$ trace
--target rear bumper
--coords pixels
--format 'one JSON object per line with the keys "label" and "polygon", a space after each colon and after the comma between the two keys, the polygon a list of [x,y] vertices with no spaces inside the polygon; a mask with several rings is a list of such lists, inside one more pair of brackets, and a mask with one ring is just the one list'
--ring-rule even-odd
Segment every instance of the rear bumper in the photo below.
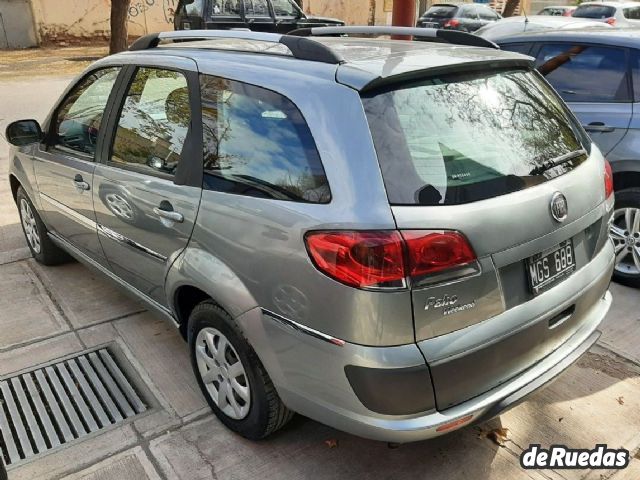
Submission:
{"label": "rear bumper", "polygon": [[[424,366],[424,357],[416,344],[391,347],[369,347],[352,344],[336,345],[298,329],[292,328],[257,309],[246,313],[237,319],[270,375],[284,403],[290,408],[304,415],[341,430],[376,440],[401,443],[428,439],[455,429],[438,430],[443,426],[465,418],[456,428],[491,418],[516,405],[530,394],[553,380],[574,362],[598,340],[600,333],[597,329],[610,307],[612,300],[610,293],[606,290],[613,263],[612,249],[607,245],[601,253],[605,267],[594,262],[594,271],[582,271],[576,283],[583,282],[575,296],[567,295],[562,303],[555,304],[558,308],[594,291],[599,291],[599,297],[581,313],[579,324],[568,338],[542,359],[490,390],[449,408],[410,415],[387,415],[376,413],[366,408],[355,394],[344,372],[345,366],[350,365],[375,369],[403,369]],[[386,385],[379,385],[382,396]],[[547,321],[546,317],[533,320]]]}

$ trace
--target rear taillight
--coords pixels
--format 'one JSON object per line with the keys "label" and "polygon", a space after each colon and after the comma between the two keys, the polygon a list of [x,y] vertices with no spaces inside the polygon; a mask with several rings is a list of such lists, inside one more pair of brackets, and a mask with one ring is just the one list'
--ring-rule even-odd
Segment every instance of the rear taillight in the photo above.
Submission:
{"label": "rear taillight", "polygon": [[614,186],[612,169],[609,161],[605,160],[604,182],[605,188],[605,198],[608,199],[614,192]]}
{"label": "rear taillight", "polygon": [[606,23],[612,26],[614,26],[616,23],[616,19],[614,17],[610,17],[605,20]]}
{"label": "rear taillight", "polygon": [[403,231],[402,235],[406,242],[408,254],[408,277],[417,278],[465,266],[476,261],[476,256],[467,239],[460,233],[453,231]]}
{"label": "rear taillight", "polygon": [[445,28],[455,28],[459,26],[460,24],[459,20],[455,19],[450,19],[445,22],[444,25]]}
{"label": "rear taillight", "polygon": [[410,280],[420,281],[432,275],[460,269],[465,266],[477,263],[476,256],[467,240],[462,234],[452,231],[418,231],[409,230],[401,232],[393,231],[360,232],[354,231],[309,232],[305,239],[309,254],[316,268],[328,276],[340,282],[357,288],[376,289],[405,288]]}

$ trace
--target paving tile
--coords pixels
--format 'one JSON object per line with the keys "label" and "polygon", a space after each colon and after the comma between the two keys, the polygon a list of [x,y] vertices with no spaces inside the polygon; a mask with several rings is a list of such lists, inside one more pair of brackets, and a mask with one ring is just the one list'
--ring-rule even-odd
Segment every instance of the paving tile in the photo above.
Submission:
{"label": "paving tile", "polygon": [[136,448],[110,458],[94,465],[80,472],[64,477],[64,480],[160,480],[160,477],[144,452],[140,447]]}
{"label": "paving tile", "polygon": [[[204,420],[152,441],[149,448],[168,479],[263,479],[267,478],[290,479],[349,479],[360,478],[375,479],[408,478],[440,479],[463,478],[511,479],[542,478],[537,472],[526,472],[521,469],[515,456],[506,449],[500,448],[486,439],[479,438],[475,431],[470,428],[434,440],[404,445],[397,449],[389,449],[386,443],[366,440],[343,433],[298,416],[285,430],[263,442],[248,441],[230,432],[214,418]],[[337,448],[329,448],[324,441],[334,439],[338,442]]]}
{"label": "paving tile", "polygon": [[[640,367],[631,363],[600,347],[595,347],[546,389],[537,393],[528,401],[500,417],[501,424],[510,430],[510,438],[523,449],[537,443],[545,447],[555,444],[562,444],[572,448],[594,448],[597,443],[604,443],[613,448],[626,448],[633,451],[640,445]],[[583,470],[562,470],[564,478],[580,478],[587,473]]]}
{"label": "paving tile", "polygon": [[640,364],[640,290],[627,287],[612,282],[610,289],[613,295],[613,303],[610,311],[600,328],[603,332],[600,342],[620,354]]}
{"label": "paving tile", "polygon": [[[132,426],[127,424],[84,439],[78,442],[56,450],[49,454],[38,457],[33,461],[13,468],[9,468],[8,475],[11,480],[42,480],[56,478],[66,475],[92,465],[119,452],[133,447],[137,441],[137,436]],[[121,477],[124,480],[128,477]]]}
{"label": "paving tile", "polygon": [[42,364],[61,357],[82,351],[84,347],[74,333],[68,333],[32,344],[23,347],[0,352],[0,377]]}
{"label": "paving tile", "polygon": [[29,258],[31,255],[26,243],[20,224],[16,223],[6,225],[2,225],[2,219],[0,215],[0,265],[3,264]]}
{"label": "paving tile", "polygon": [[58,303],[73,326],[79,328],[117,318],[144,310],[141,304],[133,300],[103,277],[77,262],[54,267],[44,267],[33,261],[32,266],[40,275],[53,297]]}
{"label": "paving tile", "polygon": [[187,346],[177,330],[173,326],[149,313],[145,312],[119,321],[115,323],[116,329],[134,356],[145,371],[157,389],[178,416],[184,417],[204,409],[207,405],[192,372]]}
{"label": "paving tile", "polygon": [[21,344],[52,336],[69,329],[61,314],[47,294],[45,288],[26,262],[18,262],[0,266],[0,349],[4,349],[17,344]]}

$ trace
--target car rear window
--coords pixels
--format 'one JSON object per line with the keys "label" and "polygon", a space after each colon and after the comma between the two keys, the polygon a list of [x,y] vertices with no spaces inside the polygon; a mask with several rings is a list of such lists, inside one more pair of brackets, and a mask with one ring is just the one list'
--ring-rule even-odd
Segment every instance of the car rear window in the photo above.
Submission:
{"label": "car rear window", "polygon": [[445,18],[450,18],[454,16],[457,10],[457,6],[449,6],[444,5],[440,6],[433,6],[427,10],[427,12],[422,16],[426,17]]}
{"label": "car rear window", "polygon": [[525,70],[503,70],[491,72],[460,74],[432,77],[408,84],[396,85],[363,95],[363,100],[390,203],[394,205],[449,205],[462,204],[494,197],[531,187],[568,172],[585,160],[586,154],[577,155],[573,160],[543,172],[538,171],[548,162],[562,156],[588,148],[588,140],[560,99],[536,72]]}
{"label": "car rear window", "polygon": [[574,12],[572,16],[580,18],[603,19],[609,18],[615,16],[615,8],[610,6],[592,5],[586,5],[584,6],[579,6]]}

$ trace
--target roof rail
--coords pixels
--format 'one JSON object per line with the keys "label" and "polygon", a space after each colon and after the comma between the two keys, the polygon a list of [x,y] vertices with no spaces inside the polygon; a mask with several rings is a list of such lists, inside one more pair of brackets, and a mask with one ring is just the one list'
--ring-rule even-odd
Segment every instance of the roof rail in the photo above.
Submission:
{"label": "roof rail", "polygon": [[302,36],[293,36],[242,30],[184,30],[177,31],[154,33],[143,36],[138,39],[129,47],[129,51],[138,51],[156,48],[162,40],[173,41],[198,41],[212,39],[234,39],[263,42],[284,45],[289,49],[294,58],[304,60],[333,64],[339,64],[345,62],[341,55],[321,43]]}
{"label": "roof rail", "polygon": [[476,35],[460,31],[428,28],[406,27],[372,26],[338,26],[336,27],[321,27],[303,28],[292,31],[287,35],[304,37],[319,36],[352,35],[373,35],[377,36],[388,35],[413,36],[414,38],[439,40],[454,44],[472,46],[492,48],[499,49],[500,47],[492,42]]}

